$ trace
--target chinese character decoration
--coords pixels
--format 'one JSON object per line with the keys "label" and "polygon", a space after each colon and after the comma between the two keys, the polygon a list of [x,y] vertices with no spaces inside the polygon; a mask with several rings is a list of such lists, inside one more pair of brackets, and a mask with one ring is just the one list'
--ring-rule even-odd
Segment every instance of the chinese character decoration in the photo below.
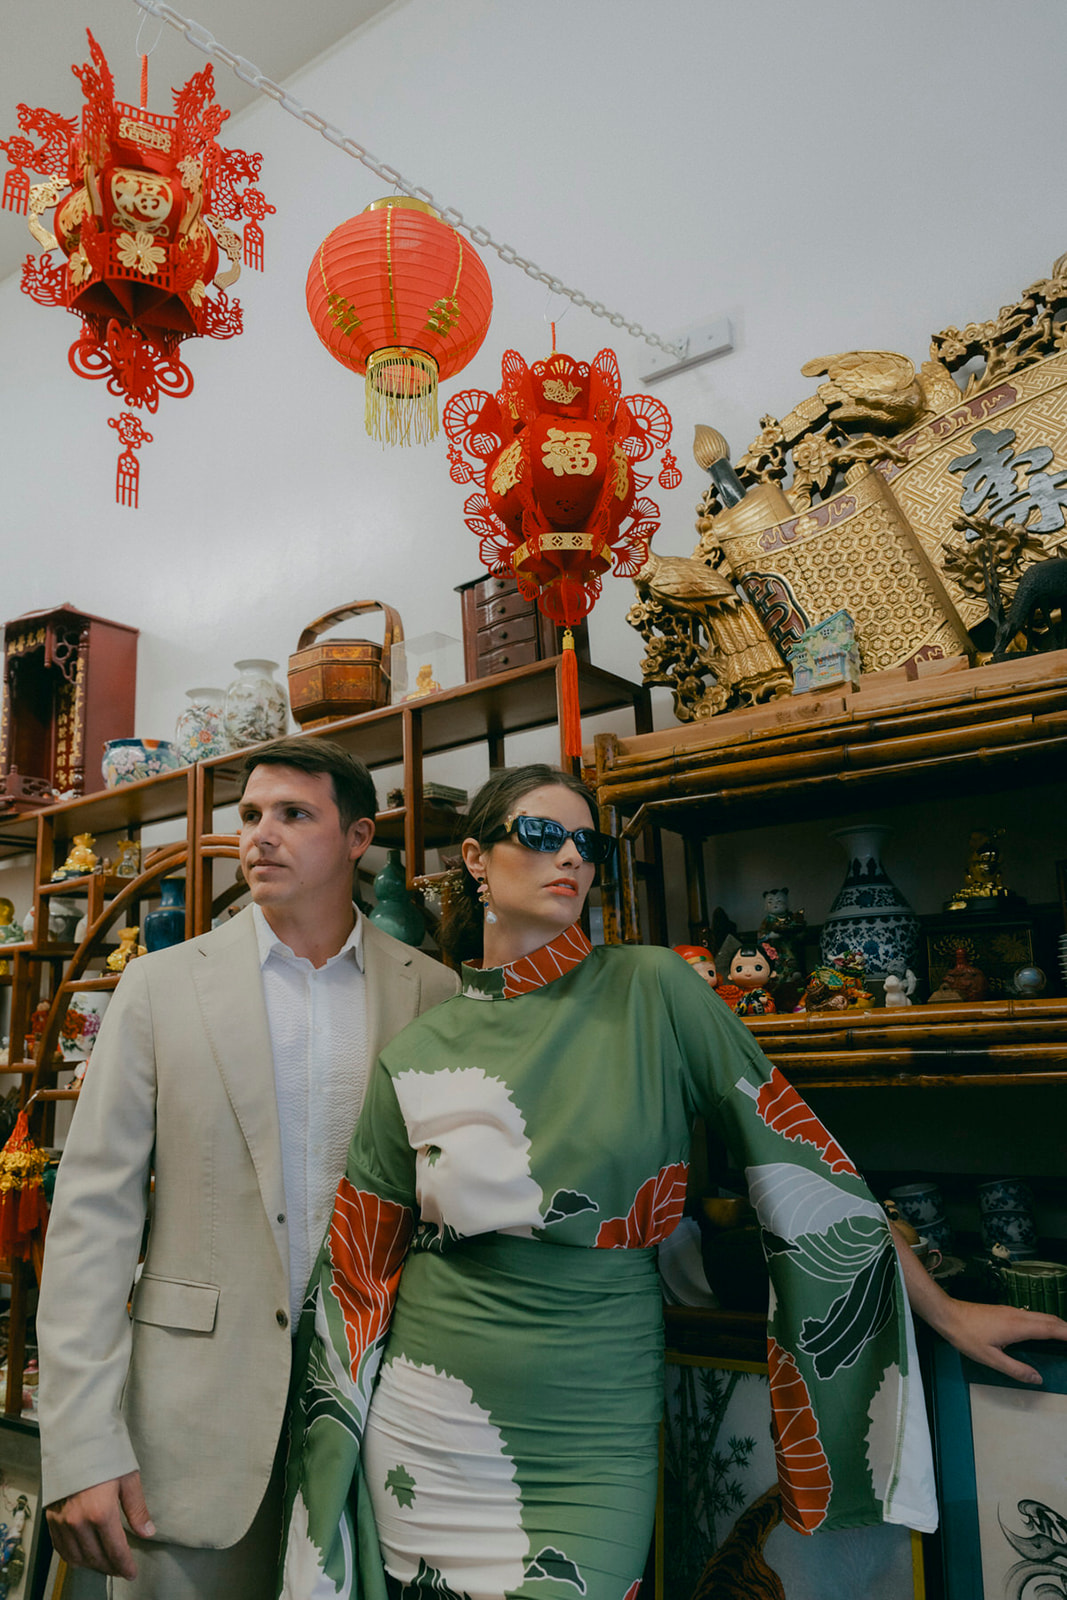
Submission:
{"label": "chinese character decoration", "polygon": [[386,444],[426,443],[438,434],[438,383],[466,367],[485,339],[493,308],[489,276],[477,252],[426,203],[400,194],[376,201],[334,229],[321,244],[309,268],[306,290],[309,315],[321,342],[335,359],[365,378],[365,421],[368,434]]}
{"label": "chinese character decoration", "polygon": [[[174,116],[147,111],[144,73],[140,108],[115,100],[113,77],[98,43],[88,34],[92,62],[73,68],[86,97],[80,122],[43,109],[18,106],[20,134],[0,142],[11,164],[3,186],[2,207],[25,215],[43,254],[25,261],[21,289],[40,304],[65,308],[81,318],[82,330],[68,354],[76,375],[106,382],[108,391],[136,410],[156,411],[162,395],[183,399],[193,388],[193,375],[179,354],[183,341],[196,337],[232,338],[243,330],[242,306],[226,294],[241,272],[242,240],[236,228],[244,216],[244,264],[263,268],[262,218],[275,210],[257,186],[262,156],[221,146],[216,138],[229,113],[216,103],[210,65],[173,93]],[[137,507],[139,471],[134,450],[153,438],[129,411],[110,421],[124,447],[119,459],[115,497],[121,505]],[[44,225],[44,212],[54,208],[53,233]],[[28,173],[44,174],[42,181],[31,184]]]}
{"label": "chinese character decoration", "polygon": [[[558,351],[530,366],[517,351],[504,353],[501,387],[495,395],[469,390],[450,399],[443,414],[453,481],[476,481],[481,486],[464,504],[466,524],[480,539],[480,558],[494,574],[516,576],[523,597],[533,598],[544,615],[563,628],[564,746],[570,757],[582,754],[572,627],[589,613],[601,592],[603,575],[613,568],[616,575],[633,577],[649,558],[649,541],[659,525],[659,506],[643,494],[653,476],[635,470],[669,445],[673,423],[661,401],[646,395],[622,397],[618,362],[612,349],[602,349],[588,365]],[[666,488],[672,481],[669,466],[659,480]],[[460,457],[463,450],[476,465],[472,468]]]}

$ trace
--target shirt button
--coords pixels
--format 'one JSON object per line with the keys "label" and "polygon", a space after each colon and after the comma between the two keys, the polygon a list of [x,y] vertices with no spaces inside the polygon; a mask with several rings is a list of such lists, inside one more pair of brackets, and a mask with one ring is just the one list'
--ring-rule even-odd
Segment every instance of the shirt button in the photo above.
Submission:
{"label": "shirt button", "polygon": [[289,1318],[286,1312],[279,1309],[276,1313],[276,1322],[280,1328],[285,1329],[288,1325]]}

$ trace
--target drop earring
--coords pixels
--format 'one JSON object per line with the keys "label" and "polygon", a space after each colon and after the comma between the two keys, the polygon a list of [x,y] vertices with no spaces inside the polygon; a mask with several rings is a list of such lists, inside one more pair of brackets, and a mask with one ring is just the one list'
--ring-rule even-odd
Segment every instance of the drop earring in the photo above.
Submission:
{"label": "drop earring", "polygon": [[477,895],[484,912],[484,919],[487,924],[495,924],[497,920],[496,916],[490,907],[490,892],[487,880],[484,878],[479,880]]}

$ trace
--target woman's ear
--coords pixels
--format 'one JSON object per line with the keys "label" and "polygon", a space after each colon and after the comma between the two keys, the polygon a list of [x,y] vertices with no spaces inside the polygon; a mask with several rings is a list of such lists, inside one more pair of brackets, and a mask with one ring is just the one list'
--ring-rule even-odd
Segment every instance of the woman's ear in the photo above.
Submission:
{"label": "woman's ear", "polygon": [[484,850],[477,840],[472,837],[467,837],[462,843],[461,852],[464,863],[470,873],[476,877],[484,875],[486,864],[487,851]]}

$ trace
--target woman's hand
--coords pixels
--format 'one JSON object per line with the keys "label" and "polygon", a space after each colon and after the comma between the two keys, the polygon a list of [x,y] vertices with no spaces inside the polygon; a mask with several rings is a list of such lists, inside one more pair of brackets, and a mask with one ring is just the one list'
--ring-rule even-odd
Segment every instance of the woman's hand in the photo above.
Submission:
{"label": "woman's hand", "polygon": [[959,1351],[973,1360],[1025,1383],[1041,1385],[1041,1376],[1033,1367],[1007,1354],[1005,1347],[1022,1341],[1059,1339],[1067,1342],[1067,1322],[1051,1314],[1033,1312],[1009,1306],[981,1304],[957,1300],[945,1293],[924,1268],[906,1242],[893,1229],[893,1233],[912,1310]]}

